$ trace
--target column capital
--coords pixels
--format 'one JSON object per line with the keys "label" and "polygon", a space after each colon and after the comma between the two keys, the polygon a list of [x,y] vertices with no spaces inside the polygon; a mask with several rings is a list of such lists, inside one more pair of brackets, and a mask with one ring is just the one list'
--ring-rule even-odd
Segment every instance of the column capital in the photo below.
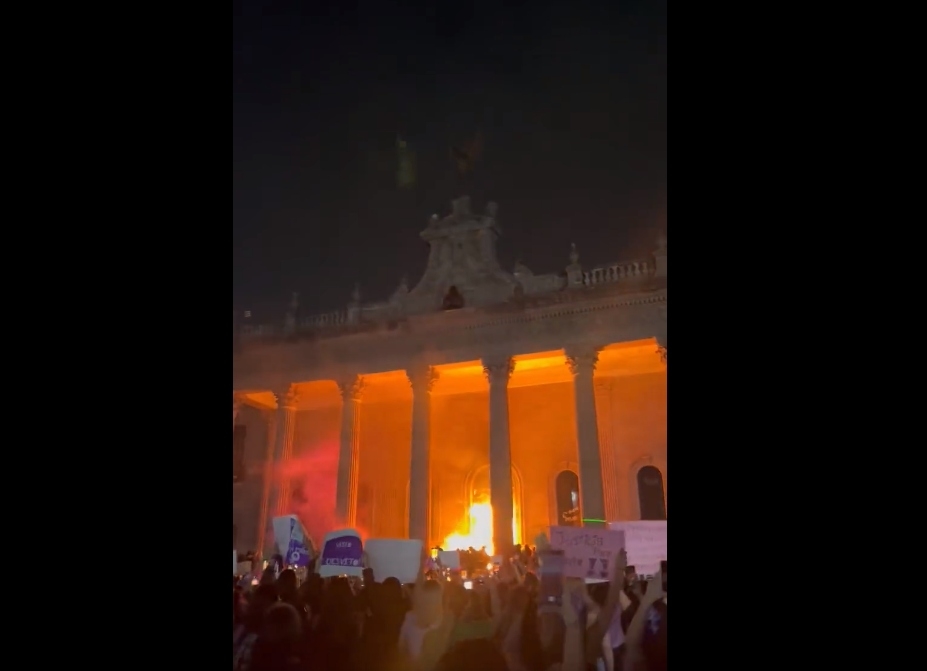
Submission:
{"label": "column capital", "polygon": [[509,380],[515,369],[515,362],[513,357],[506,357],[504,358],[483,358],[482,363],[483,371],[488,383],[492,386],[494,384],[501,384],[506,387]]}
{"label": "column capital", "polygon": [[348,400],[357,401],[361,400],[366,385],[364,377],[358,374],[352,377],[349,377],[336,382],[343,401],[347,402]]}
{"label": "column capital", "polygon": [[585,374],[592,375],[595,371],[597,365],[600,348],[592,347],[577,347],[568,349],[566,355],[566,363],[574,377],[578,375]]}
{"label": "column capital", "polygon": [[405,370],[413,392],[423,389],[430,393],[432,392],[436,383],[441,378],[438,370],[433,366],[424,366]]}
{"label": "column capital", "polygon": [[298,399],[298,395],[295,386],[291,384],[280,388],[272,392],[277,403],[278,409],[282,409],[295,410]]}

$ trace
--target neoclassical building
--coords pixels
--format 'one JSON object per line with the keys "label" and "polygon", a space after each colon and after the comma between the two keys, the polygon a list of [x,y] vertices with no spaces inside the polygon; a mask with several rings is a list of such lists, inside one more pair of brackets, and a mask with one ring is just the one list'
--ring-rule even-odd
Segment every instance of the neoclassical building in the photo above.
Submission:
{"label": "neoclassical building", "polygon": [[501,268],[496,255],[496,206],[490,202],[483,215],[471,211],[469,197],[454,200],[451,215],[431,218],[421,236],[430,246],[426,269],[414,288],[403,281],[386,302],[363,303],[357,290],[343,311],[301,318],[296,297],[284,321],[276,326],[256,325],[244,317],[236,319],[233,388],[234,540],[237,550],[267,548],[270,517],[296,512],[316,539],[333,525],[351,525],[374,537],[415,537],[433,546],[454,533],[467,534],[473,505],[491,502],[494,518],[492,540],[496,546],[530,540],[550,525],[666,518],[666,239],[660,237],[650,258],[584,269],[574,247],[564,271],[537,275],[518,263],[511,273]]}

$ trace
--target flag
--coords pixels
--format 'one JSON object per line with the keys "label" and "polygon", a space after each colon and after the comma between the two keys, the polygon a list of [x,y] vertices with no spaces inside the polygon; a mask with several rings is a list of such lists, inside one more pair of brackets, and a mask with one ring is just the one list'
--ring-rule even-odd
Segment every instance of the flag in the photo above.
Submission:
{"label": "flag", "polygon": [[472,171],[476,163],[481,156],[483,148],[483,137],[481,132],[478,132],[465,142],[451,147],[451,156],[456,165],[458,173],[462,175],[466,174]]}
{"label": "flag", "polygon": [[407,141],[397,136],[397,168],[396,175],[397,187],[401,189],[413,187],[416,181],[415,156]]}

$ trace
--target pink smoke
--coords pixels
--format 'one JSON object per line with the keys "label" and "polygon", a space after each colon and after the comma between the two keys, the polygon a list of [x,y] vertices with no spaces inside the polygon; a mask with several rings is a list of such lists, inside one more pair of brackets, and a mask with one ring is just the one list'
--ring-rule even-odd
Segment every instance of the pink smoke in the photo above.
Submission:
{"label": "pink smoke", "polygon": [[[287,514],[295,514],[298,518],[318,549],[325,534],[332,530],[348,526],[345,521],[337,518],[335,513],[339,448],[337,443],[325,442],[309,445],[300,450],[299,455],[281,463],[274,471],[274,478],[278,481],[290,481],[291,488]],[[359,529],[362,539],[367,535]]]}

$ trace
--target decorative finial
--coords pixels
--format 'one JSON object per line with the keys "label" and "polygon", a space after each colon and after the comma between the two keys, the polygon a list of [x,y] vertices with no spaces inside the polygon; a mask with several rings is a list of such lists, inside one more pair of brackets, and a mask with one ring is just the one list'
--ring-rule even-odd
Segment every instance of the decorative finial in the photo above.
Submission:
{"label": "decorative finial", "polygon": [[657,240],[657,252],[665,252],[667,249],[667,238],[665,233],[661,232]]}
{"label": "decorative finial", "polygon": [[579,259],[579,255],[575,243],[571,243],[571,251],[569,257],[571,264],[573,265],[577,264]]}
{"label": "decorative finial", "polygon": [[361,297],[360,284],[355,282],[354,288],[352,294],[352,301],[355,303],[359,303]]}

